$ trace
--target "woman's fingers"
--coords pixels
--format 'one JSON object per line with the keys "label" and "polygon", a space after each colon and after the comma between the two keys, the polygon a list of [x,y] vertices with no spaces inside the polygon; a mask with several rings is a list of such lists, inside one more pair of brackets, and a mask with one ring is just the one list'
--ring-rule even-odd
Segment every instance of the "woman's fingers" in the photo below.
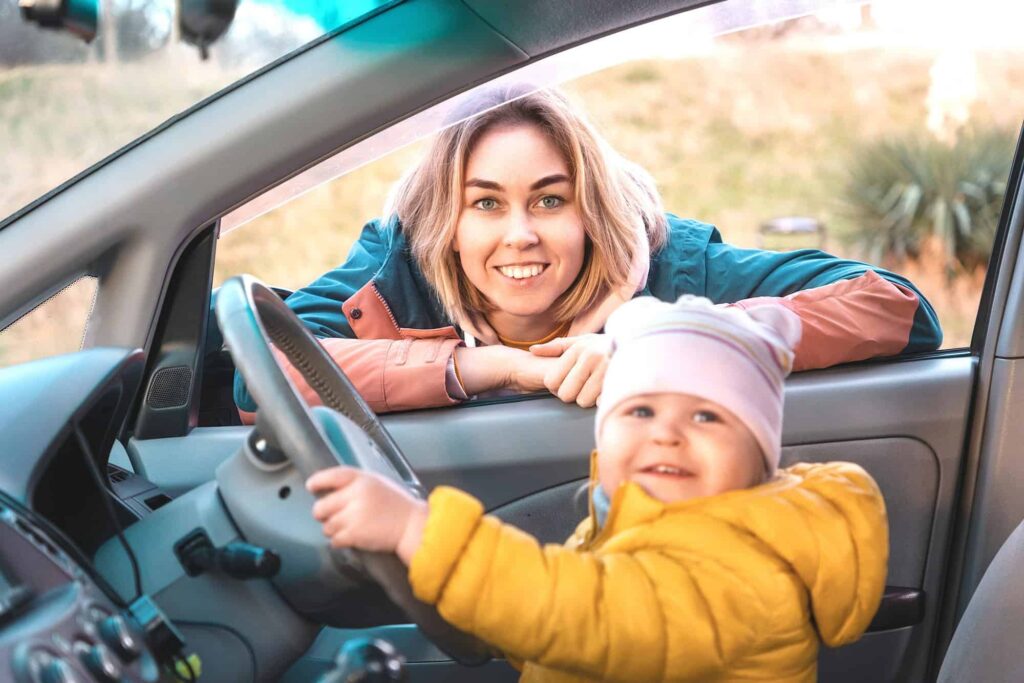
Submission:
{"label": "woman's fingers", "polygon": [[560,356],[575,343],[576,338],[570,337],[561,337],[542,344],[537,344],[530,346],[529,350],[533,355],[548,357],[556,357]]}
{"label": "woman's fingers", "polygon": [[564,402],[575,402],[584,407],[593,406],[600,395],[610,349],[608,338],[600,333],[576,338],[575,342],[556,360],[555,365],[545,374],[545,387]]}
{"label": "woman's fingers", "polygon": [[554,361],[551,367],[545,372],[544,379],[544,386],[553,394],[557,395],[561,398],[560,392],[561,388],[567,377],[575,367],[579,356],[580,350],[579,346],[572,346]]}
{"label": "woman's fingers", "polygon": [[578,402],[585,387],[590,383],[594,376],[607,361],[603,356],[595,353],[581,353],[573,367],[563,381],[557,392],[558,397],[565,402]]}
{"label": "woman's fingers", "polygon": [[607,362],[598,365],[590,375],[583,387],[579,392],[575,399],[578,405],[585,408],[595,406],[601,394],[604,379],[607,368]]}

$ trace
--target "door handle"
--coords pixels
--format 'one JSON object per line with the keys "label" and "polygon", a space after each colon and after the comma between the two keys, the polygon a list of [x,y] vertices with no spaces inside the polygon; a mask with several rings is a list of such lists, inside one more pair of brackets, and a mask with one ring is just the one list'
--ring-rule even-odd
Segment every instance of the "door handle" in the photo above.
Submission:
{"label": "door handle", "polygon": [[892,586],[886,586],[880,606],[875,616],[868,627],[867,632],[873,632],[884,631],[916,625],[922,621],[925,613],[925,595],[923,591],[915,588]]}

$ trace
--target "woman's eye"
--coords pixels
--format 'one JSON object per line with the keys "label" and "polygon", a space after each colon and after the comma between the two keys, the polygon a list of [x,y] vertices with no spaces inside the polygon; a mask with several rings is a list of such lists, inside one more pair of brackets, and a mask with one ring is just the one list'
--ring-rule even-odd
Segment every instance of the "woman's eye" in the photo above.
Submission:
{"label": "woman's eye", "polygon": [[552,195],[541,197],[539,204],[543,209],[555,209],[560,207],[564,204],[564,200],[560,197]]}
{"label": "woman's eye", "polygon": [[479,209],[486,211],[491,211],[497,208],[497,201],[491,198],[483,198],[485,199],[480,199],[474,202],[473,206]]}
{"label": "woman's eye", "polygon": [[631,417],[648,418],[654,416],[654,412],[649,406],[636,406],[630,409],[628,413]]}
{"label": "woman's eye", "polygon": [[701,410],[693,413],[693,422],[702,423],[719,422],[719,416],[714,412],[705,410]]}

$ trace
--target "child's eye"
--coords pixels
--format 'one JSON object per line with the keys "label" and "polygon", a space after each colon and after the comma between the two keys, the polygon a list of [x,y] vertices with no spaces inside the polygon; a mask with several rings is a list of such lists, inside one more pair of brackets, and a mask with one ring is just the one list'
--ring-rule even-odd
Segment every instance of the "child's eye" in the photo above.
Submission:
{"label": "child's eye", "polygon": [[485,211],[493,211],[499,206],[496,200],[492,198],[484,198],[476,201],[472,204],[476,208]]}
{"label": "child's eye", "polygon": [[561,207],[564,203],[564,199],[561,197],[553,195],[548,195],[540,198],[539,205],[545,209],[555,209]]}
{"label": "child's eye", "polygon": [[714,412],[706,410],[698,410],[693,415],[693,421],[699,423],[711,423],[720,421],[719,416]]}
{"label": "child's eye", "polygon": [[654,416],[654,411],[648,406],[641,405],[631,408],[628,412],[629,416],[642,418],[649,418]]}

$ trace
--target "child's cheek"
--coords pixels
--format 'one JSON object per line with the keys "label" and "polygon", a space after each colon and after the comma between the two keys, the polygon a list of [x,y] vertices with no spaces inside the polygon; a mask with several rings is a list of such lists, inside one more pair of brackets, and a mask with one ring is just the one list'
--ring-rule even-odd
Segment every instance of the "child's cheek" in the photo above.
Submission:
{"label": "child's cheek", "polygon": [[599,454],[597,463],[598,471],[598,481],[607,495],[611,496],[622,482],[623,476],[620,463],[615,459],[610,457],[605,457]]}

